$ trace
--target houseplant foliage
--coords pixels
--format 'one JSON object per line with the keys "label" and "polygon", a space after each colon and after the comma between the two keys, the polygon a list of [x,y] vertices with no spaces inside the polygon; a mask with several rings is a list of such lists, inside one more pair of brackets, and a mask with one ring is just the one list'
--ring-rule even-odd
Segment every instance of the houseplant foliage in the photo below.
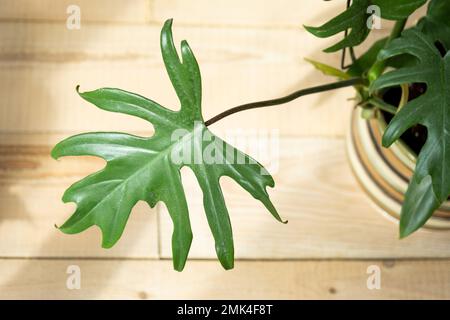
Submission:
{"label": "houseplant foliage", "polygon": [[403,32],[402,37],[394,41],[384,50],[379,54],[379,59],[384,60],[403,54],[410,54],[417,58],[415,65],[386,73],[376,80],[371,87],[372,91],[409,82],[427,84],[427,90],[423,95],[409,102],[400,110],[396,114],[385,131],[383,138],[383,146],[387,147],[400,138],[407,129],[418,124],[424,125],[427,129],[428,137],[426,142],[418,156],[415,172],[406,194],[402,211],[401,228],[402,235],[408,235],[424,224],[433,213],[448,197],[450,193],[450,55],[446,54],[443,58],[434,44],[433,39],[417,29],[413,29]]}
{"label": "houseplant foliage", "polygon": [[[368,110],[378,109],[395,114],[383,136],[383,146],[388,147],[398,140],[406,130],[419,124],[427,127],[427,139],[418,156],[415,171],[406,193],[400,220],[400,237],[405,237],[423,226],[426,222],[448,197],[450,193],[450,72],[450,53],[450,22],[448,18],[450,11],[450,1],[436,0],[429,1],[427,15],[418,21],[417,25],[405,30],[406,18],[428,1],[382,1],[354,0],[346,11],[322,26],[317,28],[306,27],[310,32],[321,37],[327,37],[349,28],[360,29],[363,18],[367,21],[370,17],[367,11],[368,5],[379,5],[381,17],[396,21],[390,37],[377,42],[364,54],[351,65],[346,75],[361,76],[365,81],[365,85],[357,87],[361,105]],[[400,107],[388,105],[381,100],[382,90],[402,85],[403,99],[407,104]],[[370,30],[357,37],[351,32],[341,42],[324,51],[330,52],[351,47],[364,41]],[[408,86],[413,84],[427,85],[425,93],[414,99],[408,97]],[[337,75],[328,71],[322,66],[321,70],[333,75]]]}
{"label": "houseplant foliage", "polygon": [[326,52],[335,52],[347,47],[354,47],[360,45],[366,39],[369,34],[371,29],[367,28],[367,23],[369,16],[368,9],[372,6],[378,6],[382,18],[396,21],[405,19],[428,0],[356,0],[349,6],[347,10],[330,21],[319,27],[312,27],[306,26],[305,28],[314,35],[322,38],[332,36],[347,30],[351,30],[349,34],[345,36],[343,40],[336,44],[324,50]]}
{"label": "houseplant foliage", "polygon": [[[214,238],[217,255],[225,270],[234,267],[234,250],[231,223],[219,183],[220,176],[229,176],[263,204],[277,220],[281,220],[266,191],[267,186],[274,187],[274,180],[261,165],[243,153],[212,134],[205,125],[201,113],[201,77],[197,62],[187,42],[181,42],[181,61],[173,43],[171,27],[172,21],[168,20],[161,31],[161,49],[166,69],[182,106],[179,111],[172,111],[147,98],[118,89],[105,88],[89,92],[78,93],[83,99],[104,110],[136,116],[148,121],[154,126],[155,132],[149,139],[122,133],[89,133],[73,136],[57,144],[52,151],[52,157],[88,155],[100,157],[108,162],[104,169],[72,185],[64,194],[63,202],[76,202],[78,210],[58,229],[69,234],[80,232],[94,225],[101,229],[103,237],[102,247],[111,248],[121,236],[132,208],[140,200],[146,201],[153,208],[160,200],[166,205],[174,225],[172,244],[174,268],[181,271],[185,265],[192,239],[187,203],[180,175],[181,167],[186,166],[192,169],[202,190],[205,213]],[[173,139],[173,134],[178,131],[181,135],[179,139]],[[245,160],[236,163],[237,158]]]}
{"label": "houseplant foliage", "polygon": [[[181,41],[181,60],[172,40],[171,20],[166,21],[161,33],[161,50],[166,69],[181,104],[180,111],[172,111],[147,98],[117,89],[105,88],[89,92],[79,92],[80,96],[101,109],[136,116],[148,121],[155,127],[155,133],[150,139],[122,133],[90,133],[73,136],[57,144],[51,153],[53,157],[88,155],[100,157],[107,161],[105,168],[74,184],[64,194],[63,201],[77,203],[77,210],[59,229],[66,233],[78,233],[94,225],[102,229],[103,247],[110,248],[120,239],[133,206],[140,200],[146,201],[153,208],[159,200],[166,204],[174,226],[172,244],[174,269],[183,270],[192,240],[187,203],[180,176],[180,169],[187,165],[194,173],[202,190],[205,213],[214,238],[217,256],[225,269],[233,268],[234,252],[231,224],[219,183],[220,176],[229,176],[263,204],[277,220],[282,221],[265,190],[267,186],[274,187],[274,180],[259,163],[215,136],[207,127],[227,116],[245,110],[282,104],[305,95],[351,86],[356,89],[359,107],[363,108],[365,117],[370,117],[381,111],[392,114],[393,118],[384,133],[383,146],[387,147],[399,139],[406,130],[417,125],[425,126],[428,132],[426,142],[420,150],[414,175],[406,193],[400,221],[400,236],[405,237],[423,226],[433,213],[450,195],[450,56],[447,52],[450,48],[450,1],[440,0],[355,0],[347,2],[347,10],[320,27],[305,27],[315,36],[325,38],[345,31],[344,39],[323,51],[351,50],[352,64],[347,68],[336,68],[320,62],[309,60],[319,71],[339,79],[337,82],[299,90],[285,97],[242,105],[225,111],[205,122],[201,113],[201,78],[198,64],[187,42]],[[371,31],[366,24],[371,17],[370,6],[378,6],[382,19],[394,21],[390,36],[375,43],[357,59],[353,49],[364,42]],[[392,105],[382,99],[385,89],[401,86],[401,104]],[[414,26],[406,28],[408,16],[428,2],[428,13]],[[208,155],[215,160],[195,162],[190,156],[174,163],[172,156],[186,150],[193,158],[197,154]],[[425,93],[411,97],[409,87],[418,83],[426,87]],[[172,135],[177,129],[184,132],[179,140],[174,140]],[[232,161],[237,157],[245,159],[244,163]]]}

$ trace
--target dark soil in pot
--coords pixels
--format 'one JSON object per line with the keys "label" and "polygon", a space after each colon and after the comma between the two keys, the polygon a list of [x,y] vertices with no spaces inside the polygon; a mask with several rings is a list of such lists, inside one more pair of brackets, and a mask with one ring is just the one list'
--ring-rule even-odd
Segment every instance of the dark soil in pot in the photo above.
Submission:
{"label": "dark soil in pot", "polygon": [[[426,141],[427,137],[427,128],[421,125],[416,125],[409,129],[401,136],[401,140],[408,146],[415,155],[419,154]],[[383,95],[383,100],[388,103],[394,106],[398,106],[400,102],[401,98],[402,91],[400,87],[396,87],[387,90]],[[422,84],[413,84],[409,86],[409,101],[411,101],[423,94],[426,90],[426,85]],[[395,116],[387,112],[383,111],[381,113],[387,124]]]}

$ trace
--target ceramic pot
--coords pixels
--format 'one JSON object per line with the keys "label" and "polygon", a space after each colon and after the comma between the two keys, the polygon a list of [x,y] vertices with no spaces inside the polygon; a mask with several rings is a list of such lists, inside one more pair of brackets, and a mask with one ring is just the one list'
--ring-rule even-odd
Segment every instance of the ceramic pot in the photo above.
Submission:
{"label": "ceramic pot", "polygon": [[[378,208],[387,216],[396,220],[399,220],[402,205],[408,184],[412,176],[416,160],[416,156],[404,142],[400,141],[396,142],[388,149],[381,147],[381,141],[382,135],[387,125],[381,113],[377,113],[376,117],[370,120],[366,120],[361,117],[362,108],[355,108],[352,114],[350,129],[347,138],[347,152],[353,172],[362,187]],[[429,228],[446,229],[450,229],[450,201],[446,201],[441,207],[428,221],[425,226]]]}

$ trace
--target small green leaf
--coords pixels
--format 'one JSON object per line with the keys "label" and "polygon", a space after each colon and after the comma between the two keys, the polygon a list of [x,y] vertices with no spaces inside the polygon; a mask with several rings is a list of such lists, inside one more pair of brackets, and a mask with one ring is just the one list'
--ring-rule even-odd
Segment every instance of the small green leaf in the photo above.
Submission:
{"label": "small green leaf", "polygon": [[320,71],[324,74],[330,76],[336,77],[343,80],[346,80],[351,78],[351,76],[341,70],[338,69],[331,66],[311,59],[305,58],[306,61],[313,65],[316,69]]}
{"label": "small green leaf", "polygon": [[407,191],[401,214],[401,236],[404,237],[421,227],[433,213],[447,198],[450,193],[450,72],[450,56],[449,52],[443,58],[432,40],[418,29],[412,29],[403,32],[402,36],[394,41],[384,50],[380,52],[379,59],[384,60],[393,57],[406,54],[415,57],[415,65],[389,72],[383,75],[373,83],[372,91],[394,86],[413,83],[423,83],[427,85],[427,90],[423,95],[407,103],[395,116],[391,121],[385,131],[382,142],[385,147],[389,146],[395,141],[409,128],[417,124],[426,125],[428,132],[427,140],[418,157],[415,171]]}
{"label": "small green leaf", "polygon": [[[52,151],[52,157],[88,155],[102,158],[108,162],[103,169],[73,184],[64,194],[63,201],[76,203],[77,210],[59,229],[67,234],[79,233],[95,224],[102,230],[104,248],[112,247],[121,237],[131,211],[137,201],[144,200],[153,208],[159,200],[165,203],[174,225],[172,240],[172,246],[174,269],[181,271],[184,267],[192,241],[192,234],[187,203],[180,175],[180,169],[185,166],[194,172],[203,193],[203,203],[207,219],[215,240],[215,247],[219,260],[226,270],[234,267],[234,250],[231,223],[219,182],[220,177],[227,176],[233,179],[255,198],[261,201],[277,220],[282,221],[269,198],[266,187],[274,187],[274,180],[259,163],[214,135],[205,125],[201,113],[201,79],[198,64],[187,42],[181,42],[181,61],[174,46],[171,29],[172,21],[168,20],[161,31],[161,48],[165,66],[181,103],[181,109],[177,112],[168,109],[151,100],[136,94],[117,89],[107,88],[80,93],[81,97],[104,110],[132,115],[146,120],[154,125],[155,133],[150,139],[121,133],[89,133],[73,136],[57,144]],[[174,139],[174,133],[179,137]]]}
{"label": "small green leaf", "polygon": [[320,27],[315,27],[305,26],[306,30],[318,37],[325,38],[333,36],[346,30],[350,30],[347,36],[340,42],[324,50],[326,52],[335,52],[347,47],[354,47],[362,43],[366,39],[371,30],[367,27],[367,22],[370,17],[367,9],[372,5],[378,6],[380,9],[381,18],[392,20],[398,20],[405,19],[417,9],[426,3],[427,0],[354,0],[348,9]]}
{"label": "small green leaf", "polygon": [[362,55],[351,65],[347,72],[350,77],[363,76],[372,66],[377,60],[377,57],[379,53],[384,47],[388,38],[384,38],[376,42]]}
{"label": "small green leaf", "polygon": [[[347,72],[350,77],[361,77],[365,75],[370,69],[377,60],[379,52],[385,47],[387,41],[387,37],[377,41],[363,54],[351,65]],[[400,68],[410,66],[415,64],[416,60],[413,56],[407,55],[400,55],[389,58],[386,62],[386,67]]]}

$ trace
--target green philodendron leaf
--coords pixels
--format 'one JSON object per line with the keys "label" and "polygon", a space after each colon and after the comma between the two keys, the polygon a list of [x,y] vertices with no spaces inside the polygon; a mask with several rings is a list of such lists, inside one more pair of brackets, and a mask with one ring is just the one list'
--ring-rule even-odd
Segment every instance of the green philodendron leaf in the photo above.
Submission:
{"label": "green philodendron leaf", "polygon": [[[374,43],[371,47],[354,62],[347,71],[348,75],[351,77],[363,77],[370,69],[377,60],[379,52],[384,48],[388,39],[387,38],[383,38]],[[411,66],[416,62],[415,58],[409,55],[401,55],[392,57],[386,61],[386,67],[401,68]]]}
{"label": "green philodendron leaf", "polygon": [[403,32],[402,36],[394,41],[384,50],[380,52],[379,59],[382,60],[403,54],[413,55],[416,59],[415,65],[386,73],[374,82],[371,91],[402,84],[415,83],[424,83],[427,87],[426,92],[421,96],[407,103],[395,116],[389,124],[383,136],[383,144],[386,148],[399,138],[409,127],[419,124],[426,126],[428,131],[427,140],[418,157],[415,171],[405,196],[405,201],[401,212],[400,231],[401,237],[405,237],[424,225],[433,213],[447,198],[450,193],[450,52],[442,57],[433,40],[417,29],[412,29]]}
{"label": "green philodendron leaf", "polygon": [[155,133],[150,139],[122,133],[89,133],[73,136],[57,144],[52,151],[52,157],[88,155],[100,157],[107,161],[105,168],[72,185],[64,194],[63,201],[76,203],[77,210],[59,229],[68,234],[78,233],[96,224],[101,229],[103,238],[102,247],[111,248],[121,237],[132,208],[140,200],[146,201],[153,208],[160,200],[166,205],[174,225],[172,243],[174,269],[181,271],[184,267],[192,241],[192,235],[187,204],[179,170],[187,165],[194,173],[203,193],[203,203],[208,222],[215,240],[215,247],[219,260],[226,270],[234,267],[234,250],[231,224],[219,181],[221,176],[231,177],[254,197],[262,202],[277,220],[281,220],[266,191],[267,186],[274,187],[274,180],[261,165],[251,158],[212,134],[205,125],[201,113],[201,77],[197,62],[187,42],[181,41],[181,61],[173,42],[171,28],[172,20],[167,20],[161,32],[161,51],[166,68],[181,104],[180,111],[172,111],[151,100],[135,94],[117,89],[105,88],[89,92],[80,93],[81,97],[104,110],[136,116],[148,121],[154,126]]}
{"label": "green philodendron leaf", "polygon": [[335,68],[331,66],[311,59],[305,58],[305,62],[306,61],[313,65],[316,69],[320,71],[325,75],[326,75],[338,78],[338,79],[347,80],[351,78],[351,76],[345,72],[339,69]]}
{"label": "green philodendron leaf", "polygon": [[444,46],[446,50],[450,50],[450,21],[449,17],[450,13],[450,1],[442,0],[432,0],[429,5],[427,15],[419,21],[418,26],[421,30],[435,41],[439,41]]}
{"label": "green philodendron leaf", "polygon": [[347,72],[350,77],[354,77],[358,76],[359,77],[363,76],[373,65],[377,61],[377,57],[379,53],[384,47],[388,38],[384,38],[375,42],[372,46],[353,63],[352,64],[347,71]]}
{"label": "green philodendron leaf", "polygon": [[417,9],[426,3],[427,0],[353,0],[349,8],[341,14],[319,27],[305,26],[306,30],[318,37],[325,38],[333,36],[346,30],[350,30],[347,36],[340,42],[324,50],[326,52],[335,52],[347,47],[354,47],[360,44],[366,39],[371,30],[367,27],[367,22],[372,12],[368,12],[368,8],[373,5],[378,6],[380,10],[381,18],[392,20],[398,20],[405,19]]}

